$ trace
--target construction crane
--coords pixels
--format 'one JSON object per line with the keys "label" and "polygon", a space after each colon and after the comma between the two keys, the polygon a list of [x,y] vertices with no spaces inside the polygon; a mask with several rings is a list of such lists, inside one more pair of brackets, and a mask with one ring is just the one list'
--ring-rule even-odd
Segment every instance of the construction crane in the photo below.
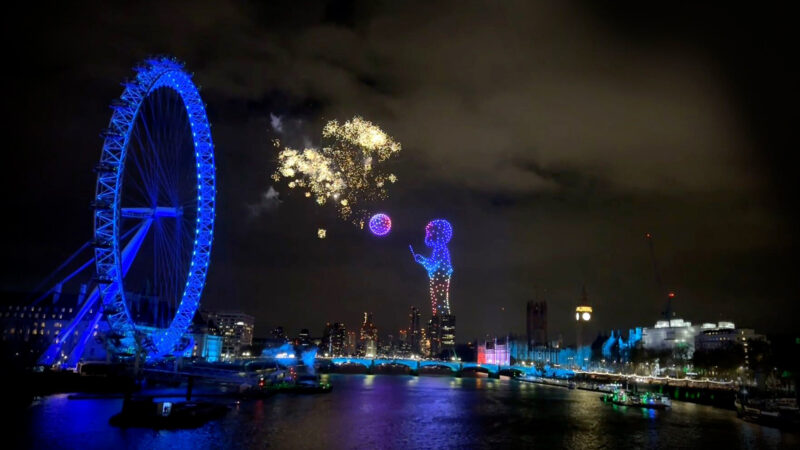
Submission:
{"label": "construction crane", "polygon": [[[647,232],[644,236],[648,243],[651,260],[653,266],[654,274],[659,294],[659,296],[666,292],[663,283],[654,248],[654,240],[651,233]],[[667,294],[666,308],[662,313],[666,320],[670,320],[672,316],[672,301],[676,294],[670,290]]]}

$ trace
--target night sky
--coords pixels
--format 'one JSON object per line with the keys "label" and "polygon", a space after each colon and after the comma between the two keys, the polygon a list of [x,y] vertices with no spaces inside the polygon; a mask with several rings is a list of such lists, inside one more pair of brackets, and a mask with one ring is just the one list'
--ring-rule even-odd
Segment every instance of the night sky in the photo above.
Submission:
{"label": "night sky", "polygon": [[[426,273],[412,260],[407,244],[423,251],[424,225],[433,218],[446,218],[453,224],[451,305],[457,317],[457,340],[464,341],[489,333],[524,332],[526,300],[548,300],[551,337],[574,338],[572,311],[585,285],[595,313],[594,330],[653,325],[663,307],[643,234],[652,232],[665,286],[677,293],[674,309],[688,321],[729,319],[762,332],[792,331],[800,284],[794,198],[797,101],[792,24],[786,11],[679,6],[644,8],[634,1],[601,8],[596,3],[470,2],[229,2],[198,0],[189,2],[135,2],[136,6],[65,2],[4,13],[3,128],[4,150],[1,290],[14,293],[30,289],[91,236],[92,168],[99,157],[110,105],[134,65],[147,55],[168,53],[186,62],[205,99],[216,146],[219,194],[215,239],[203,308],[239,309],[255,315],[257,337],[282,324],[293,336],[302,327],[319,336],[326,321],[343,321],[354,330],[364,310],[372,311],[382,335],[405,326],[410,305],[430,314]],[[395,227],[387,238],[376,238],[270,179],[276,159],[272,138],[297,146],[316,142],[325,120],[346,120],[357,114],[373,121],[404,145],[392,169],[400,179],[381,208],[392,216]],[[316,239],[317,227],[328,228],[328,239]]]}

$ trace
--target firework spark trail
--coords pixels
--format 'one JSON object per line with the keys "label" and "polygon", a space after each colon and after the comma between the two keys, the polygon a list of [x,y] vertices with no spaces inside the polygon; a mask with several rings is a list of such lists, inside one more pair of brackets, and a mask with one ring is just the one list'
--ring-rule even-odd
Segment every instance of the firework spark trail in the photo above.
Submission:
{"label": "firework spark trail", "polygon": [[386,199],[388,195],[387,186],[397,181],[397,177],[386,170],[384,163],[401,152],[401,144],[390,137],[376,125],[360,117],[356,116],[342,124],[335,120],[328,122],[322,130],[322,145],[318,148],[307,148],[301,151],[287,147],[281,149],[280,142],[275,140],[275,146],[279,149],[278,166],[272,177],[275,181],[286,180],[290,189],[303,189],[305,197],[312,198],[320,205],[333,202],[342,218],[362,227],[369,214],[367,203]]}

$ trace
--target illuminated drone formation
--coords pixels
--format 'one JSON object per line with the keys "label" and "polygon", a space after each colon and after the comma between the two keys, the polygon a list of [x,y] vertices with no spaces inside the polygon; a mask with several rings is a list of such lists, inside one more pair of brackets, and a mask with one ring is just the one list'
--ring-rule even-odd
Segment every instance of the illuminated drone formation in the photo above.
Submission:
{"label": "illuminated drone formation", "polygon": [[431,256],[427,258],[419,254],[414,253],[413,248],[411,248],[415,261],[423,266],[428,274],[433,316],[450,314],[449,293],[450,282],[453,271],[447,244],[452,239],[452,227],[449,222],[443,219],[437,219],[428,223],[425,229],[425,245],[432,248]]}
{"label": "illuminated drone formation", "polygon": [[374,235],[381,236],[385,236],[390,232],[392,224],[389,216],[383,213],[379,213],[372,216],[369,221],[369,226],[370,230]]}
{"label": "illuminated drone formation", "polygon": [[[322,142],[320,148],[307,148],[301,151],[287,147],[280,150],[278,156],[278,167],[272,177],[275,181],[288,180],[288,187],[303,189],[306,198],[313,197],[317,204],[324,205],[329,202],[334,202],[342,218],[362,227],[369,216],[367,203],[386,199],[388,195],[387,188],[388,184],[396,182],[397,177],[386,170],[384,162],[401,152],[401,145],[372,123],[357,116],[341,124],[334,120],[327,123],[322,132]],[[280,142],[275,141],[276,147],[280,148]]]}

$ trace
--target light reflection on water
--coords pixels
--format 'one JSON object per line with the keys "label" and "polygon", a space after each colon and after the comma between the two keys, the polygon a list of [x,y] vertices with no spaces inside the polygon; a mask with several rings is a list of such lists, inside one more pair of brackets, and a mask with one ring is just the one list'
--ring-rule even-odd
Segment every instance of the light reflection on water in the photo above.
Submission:
{"label": "light reflection on water", "polygon": [[332,375],[326,378],[335,387],[329,395],[279,395],[261,400],[242,401],[223,419],[193,430],[157,431],[142,429],[118,429],[108,425],[108,418],[120,410],[122,400],[70,400],[64,395],[48,397],[30,406],[20,418],[22,446],[40,448],[144,448],[177,450],[183,448],[429,448],[651,448],[700,447],[725,449],[796,447],[800,444],[800,436],[739,421],[734,412],[676,402],[672,410],[660,411],[621,407],[600,402],[597,393],[485,378],[456,378],[435,376]]}

